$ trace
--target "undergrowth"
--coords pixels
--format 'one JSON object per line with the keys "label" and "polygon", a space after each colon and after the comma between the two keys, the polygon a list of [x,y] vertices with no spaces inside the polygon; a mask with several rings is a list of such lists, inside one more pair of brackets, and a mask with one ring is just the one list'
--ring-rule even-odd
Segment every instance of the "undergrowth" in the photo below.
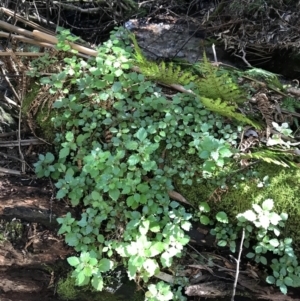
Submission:
{"label": "undergrowth", "polygon": [[[179,289],[173,290],[172,285],[161,281],[155,284],[148,281],[165,268],[170,268],[176,258],[180,258],[189,238],[186,233],[191,227],[192,214],[187,212],[183,206],[169,196],[174,189],[172,179],[176,176],[181,178],[184,183],[191,185],[195,175],[200,181],[214,181],[218,184],[222,184],[227,174],[236,169],[238,164],[234,157],[239,134],[242,130],[241,123],[257,126],[255,122],[236,111],[238,102],[243,101],[243,96],[228,74],[218,77],[206,60],[203,66],[204,77],[200,78],[173,65],[150,63],[144,59],[134,39],[135,57],[130,46],[131,42],[124,28],[112,33],[111,39],[98,48],[98,57],[87,60],[76,56],[65,58],[63,68],[60,73],[41,78],[42,84],[51,86],[50,92],[54,94],[60,89],[62,97],[56,100],[53,107],[59,113],[52,117],[52,123],[56,131],[55,152],[41,155],[35,166],[37,177],[49,176],[56,181],[57,199],[68,199],[72,206],[80,208],[80,218],[68,214],[57,219],[60,225],[59,234],[64,234],[66,243],[76,251],[76,255],[68,258],[69,264],[74,267],[73,275],[77,285],[91,284],[97,290],[103,290],[105,274],[119,265],[124,265],[130,279],[148,284],[148,290],[145,294],[146,300],[156,301],[169,300],[186,300]],[[192,89],[194,93],[177,93],[167,98],[151,79],[168,84],[175,82],[185,86],[187,90]],[[198,157],[193,166],[179,156],[184,153]],[[70,50],[67,44],[60,40],[60,50]],[[143,74],[131,70],[136,62]],[[229,88],[209,90],[221,84]],[[67,36],[69,32],[63,31],[63,38]]]}

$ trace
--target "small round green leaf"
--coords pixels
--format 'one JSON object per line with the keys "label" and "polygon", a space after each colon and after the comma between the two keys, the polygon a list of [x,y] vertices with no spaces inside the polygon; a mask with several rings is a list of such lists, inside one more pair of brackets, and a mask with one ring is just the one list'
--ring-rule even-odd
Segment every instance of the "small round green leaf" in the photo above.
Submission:
{"label": "small round green leaf", "polygon": [[266,282],[269,284],[274,284],[275,282],[275,278],[273,276],[269,276],[266,278]]}
{"label": "small round green leaf", "polygon": [[216,216],[217,221],[221,222],[222,223],[228,223],[228,217],[226,213],[222,211],[220,212],[218,212]]}
{"label": "small round green leaf", "polygon": [[206,215],[201,215],[200,217],[200,221],[203,225],[207,225],[211,222],[210,221],[209,217],[205,216]]}

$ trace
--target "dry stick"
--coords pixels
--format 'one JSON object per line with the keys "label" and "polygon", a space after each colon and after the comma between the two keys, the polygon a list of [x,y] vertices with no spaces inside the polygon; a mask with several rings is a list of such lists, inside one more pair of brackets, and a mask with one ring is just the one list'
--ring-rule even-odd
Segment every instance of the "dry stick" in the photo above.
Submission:
{"label": "dry stick", "polygon": [[[41,40],[49,42],[53,44],[57,44],[58,43],[58,39],[55,37],[39,31],[38,30],[34,30],[33,33],[34,38],[38,40]],[[73,49],[85,54],[96,57],[98,53],[97,51],[80,45],[69,42],[70,47]]]}
{"label": "dry stick", "polygon": [[[14,52],[14,55],[19,56],[33,57],[40,56],[44,56],[45,54],[46,53],[30,52]],[[0,56],[11,56],[11,52],[0,52]]]}
{"label": "dry stick", "polygon": [[243,56],[238,55],[237,56],[236,51],[232,54],[237,57],[242,59],[248,67],[252,68],[252,66],[246,59],[246,53],[243,48],[242,50],[241,48],[240,52],[242,52]]}
{"label": "dry stick", "polygon": [[[79,11],[81,13],[97,13],[102,9],[101,5],[100,7],[92,8],[83,8],[70,4],[65,3],[61,3],[61,1],[53,1],[53,4],[57,4],[71,10]],[[101,3],[105,4],[105,0],[100,0],[96,1],[99,3],[103,2]]]}
{"label": "dry stick", "polygon": [[[41,41],[28,38],[23,36],[11,34],[4,32],[0,32],[0,37],[2,37],[9,38],[10,36],[15,39],[32,45],[35,45],[43,47],[55,49],[55,45]],[[76,55],[82,57],[86,58],[90,58],[91,57],[86,55],[79,53]],[[3,53],[4,56],[6,56],[6,52],[4,52],[0,52],[0,57],[1,55],[1,53]],[[36,56],[40,55],[44,55],[42,54],[38,54],[37,52]],[[93,54],[93,56],[97,56],[95,55]],[[21,55],[20,53],[17,54]],[[85,48],[84,46],[83,48]],[[87,47],[86,49],[88,49]]]}
{"label": "dry stick", "polygon": [[234,283],[232,296],[231,301],[234,301],[234,299],[236,292],[237,283],[239,274],[239,270],[241,257],[242,249],[245,236],[245,229],[243,228],[242,232],[242,236],[240,246],[238,257],[238,259],[233,258],[235,260],[237,265],[236,266],[236,272],[235,279]]}
{"label": "dry stick", "polygon": [[212,47],[214,57],[215,63],[219,63],[218,62],[217,56],[215,48],[215,44],[213,44]]}
{"label": "dry stick", "polygon": [[46,33],[54,35],[55,33],[52,31],[45,28],[34,22],[28,20],[20,15],[16,13],[11,10],[2,7],[1,9],[0,7],[0,12],[2,12],[9,16],[13,17],[19,21],[24,23],[32,28],[37,29]]}
{"label": "dry stick", "polygon": [[0,32],[0,37],[3,37],[7,38],[11,37],[15,39],[23,42],[26,43],[34,45],[42,46],[43,47],[54,48],[56,47],[52,44],[47,43],[40,41],[28,38],[23,36],[11,34],[4,32]]}
{"label": "dry stick", "polygon": [[6,74],[6,73],[3,67],[0,65],[1,70],[5,79],[7,83],[11,89],[13,93],[17,100],[18,100],[19,104],[21,104],[21,100],[19,96],[14,88]]}
{"label": "dry stick", "polygon": [[34,37],[31,31],[26,30],[21,28],[17,26],[15,26],[3,21],[0,21],[0,27],[10,32],[18,33],[19,34],[25,36],[29,38],[34,38]]}
{"label": "dry stick", "polygon": [[[20,102],[19,116],[18,123],[18,148],[20,157],[22,161],[21,162],[21,168],[22,174],[24,174],[26,170],[26,167],[23,153],[21,149],[21,128],[22,110],[22,106],[25,92],[23,88],[21,89]],[[26,71],[22,70],[23,75],[22,80],[22,84],[24,88],[24,83],[25,79],[26,80],[25,76],[25,72]]]}
{"label": "dry stick", "polygon": [[[23,146],[34,145],[43,144],[45,143],[36,138],[31,138],[33,139],[21,140],[20,141],[21,145]],[[18,140],[14,140],[12,141],[0,141],[0,147],[11,147],[18,146],[19,142]]]}
{"label": "dry stick", "polygon": [[16,170],[9,169],[0,167],[0,173],[4,173],[17,175],[21,175],[21,172]]}

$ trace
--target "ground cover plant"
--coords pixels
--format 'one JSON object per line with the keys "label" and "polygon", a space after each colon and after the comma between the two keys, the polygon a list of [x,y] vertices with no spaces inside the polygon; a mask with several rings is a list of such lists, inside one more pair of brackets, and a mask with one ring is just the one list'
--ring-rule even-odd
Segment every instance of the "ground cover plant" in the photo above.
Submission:
{"label": "ground cover plant", "polygon": [[[239,160],[242,155],[237,147],[243,127],[248,124],[257,129],[262,126],[258,121],[237,112],[238,104],[247,99],[232,80],[229,74],[217,74],[206,59],[203,65],[203,77],[189,83],[183,71],[171,65],[150,65],[142,56],[139,50],[126,31],[121,28],[114,32],[109,40],[97,49],[98,57],[87,60],[74,55],[66,55],[61,72],[40,78],[41,84],[50,87],[49,92],[58,96],[54,103],[50,118],[55,134],[55,150],[40,156],[35,166],[36,174],[40,177],[50,177],[55,180],[58,199],[67,199],[72,206],[80,208],[80,218],[69,214],[58,219],[60,226],[59,234],[63,234],[68,245],[74,248],[76,254],[68,258],[69,264],[74,268],[73,275],[78,286],[91,283],[95,290],[102,290],[105,284],[104,274],[122,264],[127,270],[129,279],[149,283],[145,296],[146,300],[186,300],[179,290],[172,290],[171,285],[163,282],[151,283],[150,279],[160,271],[171,266],[174,260],[180,257],[189,240],[186,232],[190,229],[192,219],[199,217],[203,223],[228,223],[226,213],[218,213],[216,220],[202,214],[209,209],[198,201],[195,212],[191,207],[183,207],[183,199],[174,186],[174,178],[186,185],[199,185],[205,183],[222,187],[228,179],[228,175],[235,174],[239,167]],[[255,226],[260,232],[255,255],[249,255],[265,265],[264,252],[272,249],[289,261],[293,256],[295,269],[287,276],[277,271],[283,266],[273,262],[273,274],[267,278],[269,283],[276,283],[285,294],[288,286],[298,286],[298,265],[290,245],[292,240],[283,241],[272,238],[262,246],[262,241],[269,230],[280,235],[277,225],[282,226],[287,217],[273,212],[268,225],[261,225],[256,214],[274,209],[270,201],[265,201],[260,208],[257,204],[252,212],[239,212],[237,228],[234,232],[216,227],[215,231],[220,246],[230,245],[233,250],[241,228],[247,228],[246,245]],[[163,84],[175,83],[178,78],[182,79],[181,91],[168,95],[154,82],[156,73],[163,69],[164,73],[159,73],[156,80],[163,82],[165,72],[167,80]],[[279,164],[293,163],[291,159],[275,160],[279,155],[271,150],[267,152],[259,149],[255,158]],[[65,41],[69,36],[68,31],[63,31],[58,46],[61,51],[69,51],[70,47]],[[230,89],[220,89],[214,93],[209,93],[209,89],[216,85],[228,85]],[[32,75],[37,76],[38,67]]]}

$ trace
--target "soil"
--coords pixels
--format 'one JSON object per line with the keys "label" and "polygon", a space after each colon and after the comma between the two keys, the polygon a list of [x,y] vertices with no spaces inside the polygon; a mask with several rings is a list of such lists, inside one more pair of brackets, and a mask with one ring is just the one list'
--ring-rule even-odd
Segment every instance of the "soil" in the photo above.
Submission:
{"label": "soil", "polygon": [[61,202],[55,201],[51,201],[52,193],[52,189],[46,181],[32,178],[16,177],[4,175],[0,176],[0,234],[2,234],[0,244],[0,297],[1,301],[10,301],[58,300],[54,295],[57,280],[61,271],[58,267],[62,266],[65,258],[72,253],[72,249],[68,248],[64,243],[63,237],[57,236],[57,228],[56,217],[63,215],[69,210],[67,205]]}

